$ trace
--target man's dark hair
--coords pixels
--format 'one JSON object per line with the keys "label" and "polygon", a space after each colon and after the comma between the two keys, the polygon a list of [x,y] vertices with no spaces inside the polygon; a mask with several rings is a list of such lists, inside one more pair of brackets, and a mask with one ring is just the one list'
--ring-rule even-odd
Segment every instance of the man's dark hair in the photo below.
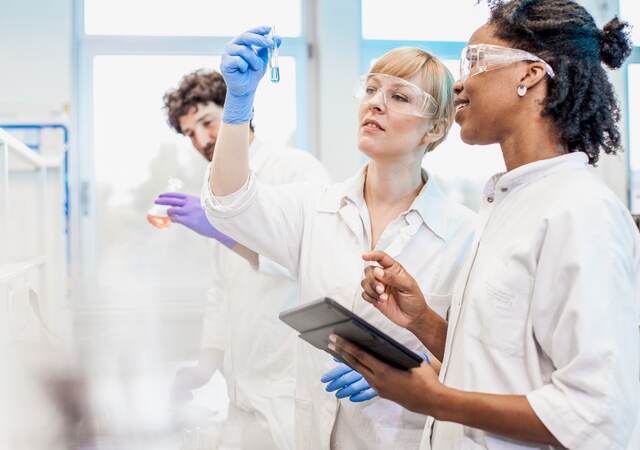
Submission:
{"label": "man's dark hair", "polygon": [[[197,110],[199,106],[212,103],[220,107],[224,106],[226,91],[226,84],[221,74],[217,71],[201,69],[186,75],[182,78],[177,88],[167,91],[163,98],[164,108],[167,114],[167,120],[169,125],[178,133],[183,134],[180,125],[180,118],[187,114],[194,108]],[[253,124],[250,122],[250,130],[254,131]]]}
{"label": "man's dark hair", "polygon": [[601,63],[613,69],[620,68],[632,50],[628,24],[615,17],[601,30],[597,27],[593,18],[583,7],[571,0],[516,0],[505,2],[488,0],[491,10],[490,22],[497,28],[496,36],[511,43],[513,47],[527,51],[540,57],[552,66],[556,75],[548,81],[548,94],[545,100],[543,115],[551,117],[555,123],[561,139],[569,151],[581,151],[587,154],[590,164],[596,165],[601,150],[614,155],[621,146],[621,137],[618,125],[620,111],[614,90]]}

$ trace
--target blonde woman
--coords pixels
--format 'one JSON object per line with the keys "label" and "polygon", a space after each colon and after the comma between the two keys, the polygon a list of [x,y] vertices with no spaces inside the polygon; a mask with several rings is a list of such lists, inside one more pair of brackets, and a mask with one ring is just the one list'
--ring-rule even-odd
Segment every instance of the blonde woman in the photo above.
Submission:
{"label": "blonde woman", "polygon": [[[359,84],[358,147],[370,160],[349,180],[328,186],[304,185],[272,186],[260,183],[250,171],[248,162],[249,130],[254,92],[265,70],[268,48],[278,44],[266,36],[270,27],[255,28],[233,40],[222,58],[221,69],[228,86],[222,124],[208,180],[203,188],[203,202],[210,221],[239,242],[286,267],[298,280],[302,304],[329,295],[414,351],[426,350],[411,333],[395,325],[374,308],[361,301],[362,252],[383,250],[397,258],[416,275],[421,288],[430,293],[430,307],[443,316],[448,306],[457,269],[472,241],[474,214],[463,207],[449,202],[422,166],[422,158],[445,138],[453,119],[453,77],[439,60],[417,48],[396,49],[382,56]],[[324,391],[320,378],[335,368],[336,363],[330,356],[300,341],[297,356],[296,419],[296,449],[414,449],[418,447],[425,418],[378,397],[365,402],[341,401]]]}

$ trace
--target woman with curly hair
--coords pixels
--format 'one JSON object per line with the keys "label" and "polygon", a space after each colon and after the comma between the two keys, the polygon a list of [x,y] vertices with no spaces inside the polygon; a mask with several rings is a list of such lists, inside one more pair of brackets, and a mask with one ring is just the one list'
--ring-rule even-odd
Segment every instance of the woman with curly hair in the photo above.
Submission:
{"label": "woman with curly hair", "polygon": [[521,449],[562,448],[602,450],[640,448],[638,433],[640,402],[640,303],[637,298],[640,269],[640,238],[627,208],[588,169],[597,162],[600,152],[613,154],[620,148],[619,107],[603,65],[618,69],[631,51],[626,24],[615,17],[600,31],[585,8],[570,0],[516,0],[505,3],[492,2],[490,20],[472,35],[462,55],[460,80],[455,84],[456,119],[465,143],[483,145],[499,143],[508,172],[494,176],[486,185],[475,247],[455,287],[448,323],[431,312],[429,295],[424,296],[411,276],[396,260],[381,252],[364,255],[365,260],[377,262],[380,267],[366,269],[362,297],[397,324],[411,331],[443,364],[433,361],[410,371],[395,370],[345,340],[333,335],[331,347],[352,367],[361,373],[380,396],[431,417],[427,422],[421,449]]}

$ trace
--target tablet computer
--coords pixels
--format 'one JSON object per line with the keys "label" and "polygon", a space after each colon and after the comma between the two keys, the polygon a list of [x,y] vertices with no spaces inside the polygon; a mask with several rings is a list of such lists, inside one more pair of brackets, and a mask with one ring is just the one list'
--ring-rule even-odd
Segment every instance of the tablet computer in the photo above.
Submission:
{"label": "tablet computer", "polygon": [[408,370],[419,366],[424,360],[420,356],[367,322],[332,299],[326,297],[316,301],[283,311],[279,315],[280,320],[300,332],[299,337],[321,350],[328,352],[335,357],[340,357],[328,349],[329,339],[329,334],[336,334],[358,345],[382,361],[396,368]]}

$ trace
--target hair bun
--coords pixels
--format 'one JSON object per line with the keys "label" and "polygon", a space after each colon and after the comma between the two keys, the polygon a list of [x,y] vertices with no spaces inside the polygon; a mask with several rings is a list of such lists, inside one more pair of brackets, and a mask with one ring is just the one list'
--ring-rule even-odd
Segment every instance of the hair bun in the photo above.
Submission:
{"label": "hair bun", "polygon": [[600,52],[601,60],[609,67],[613,69],[620,68],[632,50],[632,44],[629,35],[629,24],[621,20],[617,17],[615,17],[605,25],[601,35]]}

